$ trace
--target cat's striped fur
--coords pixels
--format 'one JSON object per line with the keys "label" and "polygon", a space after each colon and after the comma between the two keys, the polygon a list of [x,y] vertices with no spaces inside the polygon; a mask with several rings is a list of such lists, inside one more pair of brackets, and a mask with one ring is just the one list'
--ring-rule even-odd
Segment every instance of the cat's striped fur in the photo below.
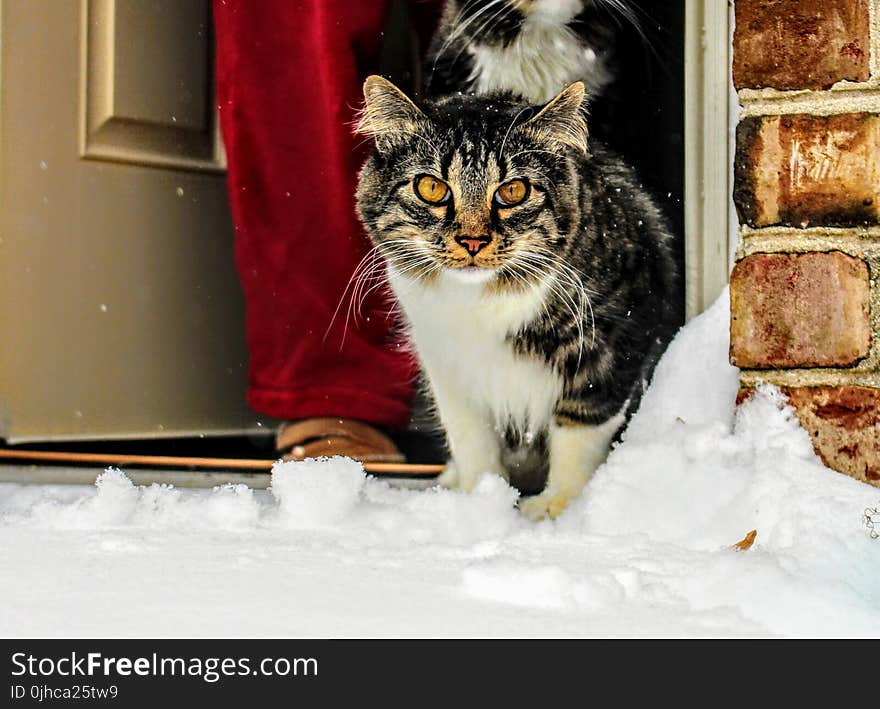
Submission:
{"label": "cat's striped fur", "polygon": [[[386,80],[371,76],[365,85],[366,108],[359,129],[377,144],[360,177],[358,211],[387,267],[390,283],[403,310],[447,432],[460,488],[471,489],[483,473],[501,474],[526,492],[540,492],[521,504],[532,517],[558,514],[602,461],[629,408],[634,406],[675,324],[676,271],[664,220],[629,168],[600,145],[589,141],[583,108],[584,86],[576,82],[545,106],[531,106],[509,95],[451,96],[417,106]],[[429,203],[419,196],[418,181],[426,175],[449,188],[442,203]],[[499,199],[499,188],[519,182],[527,185],[525,200],[512,206]]]}

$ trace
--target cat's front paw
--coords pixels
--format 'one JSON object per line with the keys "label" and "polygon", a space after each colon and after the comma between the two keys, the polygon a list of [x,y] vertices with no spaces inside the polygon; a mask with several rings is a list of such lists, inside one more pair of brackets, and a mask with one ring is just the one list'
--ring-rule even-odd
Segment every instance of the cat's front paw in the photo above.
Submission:
{"label": "cat's front paw", "polygon": [[567,507],[570,500],[568,496],[558,492],[545,490],[544,492],[530,497],[521,499],[519,503],[519,507],[522,513],[530,519],[536,521],[547,518],[554,519],[560,515]]}

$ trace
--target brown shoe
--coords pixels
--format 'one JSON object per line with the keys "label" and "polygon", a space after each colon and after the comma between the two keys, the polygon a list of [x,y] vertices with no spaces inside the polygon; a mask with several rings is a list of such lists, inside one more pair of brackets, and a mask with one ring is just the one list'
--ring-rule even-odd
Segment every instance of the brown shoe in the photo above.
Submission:
{"label": "brown shoe", "polygon": [[389,437],[371,425],[357,420],[328,417],[320,417],[287,422],[281,425],[276,436],[276,448],[284,460],[301,460],[308,458],[327,456],[347,456],[363,462],[384,462],[393,463],[404,462],[404,457]]}

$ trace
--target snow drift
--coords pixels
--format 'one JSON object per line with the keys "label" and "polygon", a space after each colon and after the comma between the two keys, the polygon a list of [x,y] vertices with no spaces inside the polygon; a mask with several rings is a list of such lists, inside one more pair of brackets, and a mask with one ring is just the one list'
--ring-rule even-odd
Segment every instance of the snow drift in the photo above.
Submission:
{"label": "snow drift", "polygon": [[[471,495],[442,489],[401,489],[364,475],[360,465],[346,458],[275,464],[270,493],[230,485],[207,491],[182,491],[166,486],[136,487],[118,469],[102,473],[94,488],[0,485],[0,572],[3,582],[0,632],[7,636],[450,636],[875,636],[880,628],[880,544],[865,530],[864,510],[877,506],[880,491],[825,468],[777,390],[766,386],[736,411],[737,371],[727,363],[727,295],[683,329],[659,364],[652,384],[621,442],[578,500],[556,522],[529,523],[514,508],[517,493],[499,479],[485,478]],[[731,546],[756,528],[756,544],[746,552]]]}

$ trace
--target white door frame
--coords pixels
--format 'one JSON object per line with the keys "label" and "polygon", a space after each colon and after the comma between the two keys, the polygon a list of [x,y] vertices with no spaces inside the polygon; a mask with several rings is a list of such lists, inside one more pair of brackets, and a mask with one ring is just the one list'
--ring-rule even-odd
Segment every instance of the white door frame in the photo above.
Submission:
{"label": "white door frame", "polygon": [[728,283],[732,247],[735,243],[736,232],[731,226],[731,184],[732,154],[730,137],[731,110],[736,105],[731,100],[731,20],[728,3],[717,0],[686,0],[685,44],[685,241],[686,313],[689,319],[709,307]]}

